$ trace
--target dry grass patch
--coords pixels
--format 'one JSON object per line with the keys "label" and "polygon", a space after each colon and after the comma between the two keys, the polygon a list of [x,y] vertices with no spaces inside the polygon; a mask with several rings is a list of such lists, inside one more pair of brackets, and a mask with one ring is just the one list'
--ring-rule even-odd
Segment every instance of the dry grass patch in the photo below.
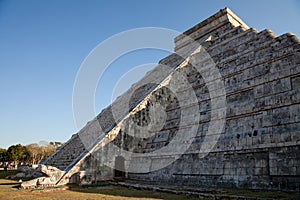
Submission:
{"label": "dry grass patch", "polygon": [[[94,200],[98,199],[115,200],[158,200],[162,199],[167,200],[194,200],[199,198],[189,196],[172,194],[161,192],[146,190],[142,190],[127,188],[128,187],[110,185],[109,183],[104,183],[96,185],[80,187],[76,185],[70,185],[67,187],[56,187],[48,189],[39,188],[32,190],[22,190],[18,189],[21,184],[16,180],[11,180],[3,179],[7,176],[17,173],[16,171],[0,171],[0,200],[44,200],[48,199],[59,200]],[[235,189],[224,189],[214,194],[224,195],[243,196],[265,198],[279,199],[288,200],[293,199],[295,200],[300,199],[299,193],[290,193],[278,191],[247,190]]]}
{"label": "dry grass patch", "polygon": [[131,189],[123,187],[109,185],[109,186],[86,188],[76,186],[64,187],[58,187],[49,189],[45,189],[23,190],[17,189],[20,185],[19,181],[12,180],[0,179],[0,200],[44,200],[48,199],[59,200],[96,200],[100,199],[111,200],[157,200],[161,199],[172,200],[193,200],[198,199],[194,197],[190,197],[182,195],[177,195],[151,191]]}

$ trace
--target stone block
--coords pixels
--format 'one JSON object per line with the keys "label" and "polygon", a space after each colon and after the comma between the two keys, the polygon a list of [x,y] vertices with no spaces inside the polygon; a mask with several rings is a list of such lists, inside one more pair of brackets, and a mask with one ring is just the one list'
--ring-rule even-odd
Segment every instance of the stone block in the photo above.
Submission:
{"label": "stone block", "polygon": [[[162,60],[159,65],[134,85],[68,141],[63,147],[48,159],[45,163],[64,171],[74,161],[83,163],[71,169],[75,171],[86,169],[89,174],[100,171],[102,175],[95,179],[109,178],[113,176],[112,170],[103,169],[100,162],[94,166],[95,160],[91,157],[86,157],[84,161],[79,155],[86,154],[86,147],[91,147],[98,137],[106,131],[107,136],[100,142],[112,142],[120,148],[141,155],[125,161],[126,167],[138,170],[156,170],[150,173],[132,173],[127,176],[138,180],[147,181],[152,180],[172,183],[175,179],[180,185],[206,183],[210,185],[216,185],[221,180],[223,184],[237,187],[260,188],[264,184],[273,189],[277,189],[276,185],[286,185],[286,190],[290,187],[293,181],[287,182],[282,177],[288,176],[295,181],[293,176],[299,176],[300,163],[298,158],[300,141],[299,135],[300,127],[299,117],[300,89],[299,74],[300,70],[299,41],[289,34],[278,37],[268,29],[261,32],[248,28],[240,19],[227,9],[223,9],[212,17],[197,25],[175,39],[176,45],[175,50],[187,56],[187,61],[174,53]],[[212,83],[215,73],[211,73],[214,62],[218,68],[225,86],[227,103],[225,128],[220,135],[208,135],[208,129],[217,132],[218,128],[209,126],[214,122],[211,118],[213,106],[209,95],[221,93]],[[133,137],[140,133],[139,126],[131,128],[127,125],[133,122],[146,127],[149,123],[148,113],[153,102],[160,103],[166,114],[166,118],[158,118],[157,122],[163,121],[161,129],[152,130],[153,136],[145,138]],[[172,95],[168,93],[166,88],[175,82],[177,72],[184,75],[193,89],[182,86],[183,80],[176,79],[177,83],[176,94]],[[166,157],[159,155],[152,157],[143,157],[142,153],[149,152],[160,149],[167,145],[175,150]],[[101,160],[111,164],[115,161],[110,156],[119,154],[116,149],[99,149]],[[205,47],[210,57],[203,53],[203,49],[190,55],[196,48],[186,36],[190,36]],[[184,134],[188,132],[191,126],[199,123],[196,138],[186,138]],[[193,143],[183,156],[178,151],[181,145],[188,142]],[[153,84],[143,85],[148,80],[157,80],[159,84],[167,75],[171,76],[160,85],[156,85],[155,91]],[[165,168],[158,170],[154,167],[169,161],[175,161]],[[198,97],[198,105],[194,106],[190,97],[194,94]],[[278,183],[272,185],[270,175],[278,177]],[[195,66],[200,67],[201,74],[187,62],[195,62]],[[45,178],[38,180],[46,184],[52,184],[50,179]],[[200,149],[204,149],[203,155],[196,155]],[[120,126],[116,124],[116,119],[122,119]],[[146,94],[153,92],[148,98],[142,99]],[[175,136],[182,138],[172,143]],[[111,112],[114,106],[117,117]],[[194,119],[200,114],[199,122]],[[211,148],[217,138],[218,142]],[[175,153],[178,160],[172,157]],[[177,71],[171,74],[173,68]],[[119,127],[123,130],[112,129]],[[127,105],[129,109],[122,109]],[[128,100],[129,104],[123,105]]]}

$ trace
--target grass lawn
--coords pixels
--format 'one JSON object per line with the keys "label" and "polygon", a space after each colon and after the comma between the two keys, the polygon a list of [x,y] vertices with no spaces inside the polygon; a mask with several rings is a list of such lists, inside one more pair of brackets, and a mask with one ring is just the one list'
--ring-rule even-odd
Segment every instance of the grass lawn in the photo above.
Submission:
{"label": "grass lawn", "polygon": [[0,171],[0,200],[19,200],[41,200],[45,199],[62,200],[94,200],[98,199],[113,200],[136,200],[140,199],[145,200],[157,200],[161,199],[172,200],[194,200],[198,198],[181,195],[177,195],[171,194],[145,190],[139,190],[116,186],[106,186],[95,188],[84,188],[76,186],[72,186],[68,189],[64,190],[62,188],[58,188],[53,190],[44,190],[40,189],[30,190],[20,190],[16,188],[21,184],[15,180],[6,180],[5,177],[11,174],[15,174],[15,171],[7,171],[9,172]]}
{"label": "grass lawn", "polygon": [[[100,185],[96,187],[80,187],[75,185],[71,185],[68,187],[60,187],[46,190],[42,189],[26,190],[21,190],[17,187],[21,184],[16,180],[9,180],[5,179],[6,176],[17,173],[14,171],[7,171],[9,172],[0,171],[0,200],[8,200],[12,199],[16,200],[20,199],[25,200],[38,200],[47,199],[68,200],[66,199],[75,200],[92,200],[96,199],[117,200],[139,200],[137,199],[146,200],[157,200],[161,199],[170,200],[193,200],[198,198],[189,196],[172,194],[160,192],[145,190],[140,190],[106,184]],[[254,197],[291,200],[292,199],[296,200],[300,199],[300,195],[296,193],[290,193],[278,191],[257,191],[251,190],[229,189],[223,189],[219,194]]]}
{"label": "grass lawn", "polygon": [[29,191],[31,190],[19,190],[12,187],[18,184],[15,183],[17,182],[5,181],[4,182],[2,178],[0,181],[0,199],[7,200],[13,199],[32,200],[52,199],[57,200],[69,199],[72,200],[92,200],[96,199],[119,200],[135,200],[142,199],[147,200],[170,199],[188,199],[192,200],[197,198],[169,194],[150,191],[136,190],[126,188],[122,187],[112,186],[107,186],[100,188],[69,189],[65,190],[56,190],[50,191],[38,190]]}

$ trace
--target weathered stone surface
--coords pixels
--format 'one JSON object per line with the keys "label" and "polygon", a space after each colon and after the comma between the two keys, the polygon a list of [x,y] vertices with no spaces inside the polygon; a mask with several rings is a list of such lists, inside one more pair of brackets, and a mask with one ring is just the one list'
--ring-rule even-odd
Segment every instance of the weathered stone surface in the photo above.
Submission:
{"label": "weathered stone surface", "polygon": [[43,165],[42,164],[36,169],[40,172],[50,177],[54,177],[57,181],[65,172],[62,171],[57,168],[56,167]]}
{"label": "weathered stone surface", "polygon": [[[175,38],[175,53],[160,61],[160,64],[145,77],[127,91],[76,134],[59,150],[43,163],[54,166],[66,172],[62,177],[60,184],[70,181],[81,183],[90,183],[114,178],[115,171],[109,167],[114,165],[121,150],[138,153],[131,157],[124,157],[123,170],[127,172],[123,178],[161,183],[198,186],[219,186],[261,189],[278,189],[299,190],[300,186],[300,136],[300,109],[300,55],[300,40],[290,33],[276,37],[272,31],[266,30],[259,32],[249,27],[228,9],[224,9]],[[220,89],[212,87],[213,75],[209,72],[214,61],[224,83],[226,95],[226,122],[216,144],[213,143],[217,136],[208,132],[217,132],[217,127],[211,128],[210,124],[222,117],[222,107],[217,107],[211,102],[219,102],[218,97],[212,98],[212,94],[218,94]],[[142,138],[140,129],[154,122],[158,125],[149,132],[151,136]],[[197,52],[191,38],[203,46],[211,58],[202,57],[201,51]],[[151,110],[157,103],[164,114],[158,112],[155,119],[151,119]],[[165,147],[171,147],[175,151],[158,155],[150,154]],[[158,77],[159,85],[143,84],[154,77]],[[168,166],[153,171],[158,164],[170,161]],[[146,173],[136,173],[129,170],[133,168],[152,171]],[[179,147],[185,143],[190,143],[189,148],[181,153]],[[186,138],[184,134],[192,130],[196,133],[192,138]],[[175,79],[178,87],[173,91],[169,89]],[[46,184],[54,183],[47,177],[40,182]],[[187,80],[192,89],[183,86],[183,79]],[[197,130],[191,129],[196,118],[198,126]],[[196,107],[191,101],[193,94],[197,99]],[[201,68],[200,72],[192,66],[192,62]],[[176,73],[182,74],[182,79],[176,78]],[[50,176],[60,177],[49,172]],[[120,149],[111,148],[111,144]],[[177,136],[182,139],[175,140]],[[129,101],[128,105],[122,104]]]}
{"label": "weathered stone surface", "polygon": [[41,164],[36,169],[36,171],[43,174],[43,176],[37,178],[29,181],[23,182],[20,187],[24,189],[37,187],[41,186],[41,187],[57,185],[59,180],[60,180],[65,173],[65,172],[60,170],[57,168],[52,166],[48,166]]}
{"label": "weathered stone surface", "polygon": [[14,179],[21,178],[19,179],[26,178],[35,178],[43,176],[41,175],[43,174],[37,171],[32,167],[26,166],[21,166],[16,169],[20,172],[14,175],[7,176],[6,178],[10,179]]}
{"label": "weathered stone surface", "polygon": [[37,186],[37,183],[38,179],[32,179],[34,180],[27,181],[22,183],[21,186],[22,189],[29,189],[33,188]]}

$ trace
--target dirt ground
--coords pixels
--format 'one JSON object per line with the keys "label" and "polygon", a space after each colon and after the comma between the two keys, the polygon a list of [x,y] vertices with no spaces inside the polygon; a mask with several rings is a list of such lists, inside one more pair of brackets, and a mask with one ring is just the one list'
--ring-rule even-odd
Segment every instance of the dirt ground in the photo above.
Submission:
{"label": "dirt ground", "polygon": [[63,188],[54,188],[51,190],[43,190],[39,189],[31,190],[20,190],[14,187],[19,185],[17,181],[12,181],[8,180],[0,179],[0,199],[3,200],[17,199],[28,200],[38,200],[47,199],[62,200],[66,199],[75,200],[92,200],[96,199],[115,200],[137,200],[139,199],[148,200],[171,199],[169,200],[183,199],[192,200],[197,198],[190,197],[157,192],[141,190],[136,190],[123,187],[115,186],[106,186],[94,188],[80,188],[78,187],[65,189]]}
{"label": "dirt ground", "polygon": [[[0,171],[0,200],[16,200],[20,199],[25,200],[42,200],[46,199],[63,200],[92,200],[96,199],[115,200],[176,200],[190,200],[199,199],[199,198],[190,196],[173,194],[161,192],[146,190],[141,190],[107,184],[100,185],[92,187],[81,187],[74,185],[70,185],[66,187],[58,187],[50,189],[44,189],[22,190],[19,189],[20,183],[18,180],[8,180],[4,178],[7,176],[16,173],[15,171],[7,171],[9,172]],[[222,190],[223,194],[234,196],[243,196],[264,198],[271,199],[282,199],[289,200],[296,199],[294,200],[300,199],[299,193],[292,193],[276,191],[257,191],[249,190],[226,189]]]}
{"label": "dirt ground", "polygon": [[140,190],[132,189],[124,187],[108,185],[101,186],[99,187],[87,188],[75,186],[63,187],[59,187],[47,190],[42,189],[26,190],[22,190],[18,189],[20,183],[16,180],[9,180],[5,179],[5,177],[16,172],[11,171],[5,172],[0,170],[0,200],[43,200],[47,199],[60,200],[94,200],[98,199],[113,200],[156,200],[164,199],[169,200],[178,200],[182,199],[191,200],[197,199],[198,198],[185,196],[152,191],[144,190]]}

